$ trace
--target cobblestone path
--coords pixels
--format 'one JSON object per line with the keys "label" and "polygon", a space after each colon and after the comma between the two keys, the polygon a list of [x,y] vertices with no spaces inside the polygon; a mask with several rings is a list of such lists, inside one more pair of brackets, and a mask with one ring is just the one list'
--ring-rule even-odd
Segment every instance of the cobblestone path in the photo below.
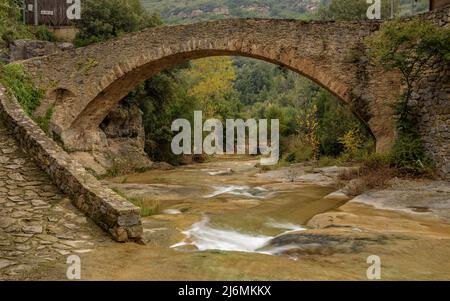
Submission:
{"label": "cobblestone path", "polygon": [[[50,179],[19,147],[13,136],[8,133],[4,125],[0,119],[0,280],[19,279],[39,279],[39,273],[47,273],[58,266],[64,267],[68,256],[87,254],[100,244],[110,242],[109,237],[104,233],[71,204],[69,199],[53,184]],[[65,275],[65,269],[58,269],[52,277],[64,279]],[[47,272],[39,272],[43,269]]]}

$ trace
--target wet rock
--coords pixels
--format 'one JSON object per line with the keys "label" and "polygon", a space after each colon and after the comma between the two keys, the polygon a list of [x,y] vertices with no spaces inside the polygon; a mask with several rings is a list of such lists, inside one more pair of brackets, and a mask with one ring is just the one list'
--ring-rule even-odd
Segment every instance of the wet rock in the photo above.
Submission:
{"label": "wet rock", "polygon": [[324,199],[334,199],[343,200],[347,200],[351,197],[343,190],[339,190],[332,193],[331,193],[324,197]]}
{"label": "wet rock", "polygon": [[276,254],[295,255],[328,255],[336,253],[351,253],[360,252],[365,244],[361,240],[343,236],[326,235],[320,234],[294,233],[292,234],[287,234],[279,236],[271,240],[264,250],[270,250]]}

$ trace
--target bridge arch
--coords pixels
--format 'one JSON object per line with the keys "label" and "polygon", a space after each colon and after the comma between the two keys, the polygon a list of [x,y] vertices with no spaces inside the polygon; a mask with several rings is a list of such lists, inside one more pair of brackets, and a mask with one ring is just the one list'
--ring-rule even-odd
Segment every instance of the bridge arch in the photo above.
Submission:
{"label": "bridge arch", "polygon": [[[45,112],[50,105],[54,107],[51,125],[52,132],[70,149],[86,151],[107,146],[106,136],[98,127],[111,110],[130,92],[139,84],[164,70],[193,59],[225,55],[245,56],[262,60],[285,67],[310,79],[328,90],[344,103],[361,119],[368,125],[377,140],[377,149],[381,151],[388,148],[393,140],[394,130],[389,103],[399,91],[400,84],[397,75],[387,74],[364,61],[364,53],[353,54],[361,49],[361,40],[379,28],[377,22],[308,23],[290,20],[233,19],[178,26],[166,26],[149,29],[117,39],[64,53],[28,61],[24,64],[40,83],[57,82],[55,89],[50,91],[38,112]],[[56,89],[67,91],[55,102],[51,96]],[[38,74],[43,68],[46,72],[41,81]]]}

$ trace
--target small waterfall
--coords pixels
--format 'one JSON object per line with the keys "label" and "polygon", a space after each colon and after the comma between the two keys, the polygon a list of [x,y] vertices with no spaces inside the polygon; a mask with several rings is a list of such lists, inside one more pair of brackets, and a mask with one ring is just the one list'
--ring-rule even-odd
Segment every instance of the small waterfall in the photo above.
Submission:
{"label": "small waterfall", "polygon": [[[212,250],[231,251],[258,253],[273,255],[277,254],[281,250],[275,249],[267,249],[261,250],[271,242],[276,236],[253,235],[241,233],[233,230],[217,229],[212,227],[209,222],[209,219],[205,217],[202,221],[196,223],[189,229],[182,233],[187,236],[183,241],[170,247],[175,248],[189,245],[193,245],[200,251]],[[292,224],[287,224],[270,222],[266,225],[270,225],[274,228],[281,229],[286,229],[289,231],[281,233],[284,234],[295,231],[305,230],[305,228]]]}

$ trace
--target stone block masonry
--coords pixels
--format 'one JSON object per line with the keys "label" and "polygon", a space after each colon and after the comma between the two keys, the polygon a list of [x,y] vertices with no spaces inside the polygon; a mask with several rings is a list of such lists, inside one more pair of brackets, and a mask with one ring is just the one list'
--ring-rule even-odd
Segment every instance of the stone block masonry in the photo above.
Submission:
{"label": "stone block masonry", "polygon": [[[401,76],[398,71],[388,72],[370,63],[362,40],[380,29],[381,22],[368,21],[352,22],[304,22],[296,20],[252,19],[226,19],[185,25],[155,27],[105,42],[31,59],[21,62],[37,86],[48,88],[45,98],[36,112],[36,116],[44,116],[49,108],[55,110],[49,125],[52,136],[63,143],[66,149],[76,152],[88,152],[107,153],[112,144],[102,124],[125,96],[143,82],[162,71],[193,59],[221,55],[239,55],[263,60],[286,67],[307,77],[333,93],[343,104],[366,124],[376,139],[377,152],[390,152],[396,136],[395,119],[392,107],[402,92]],[[429,156],[434,159],[440,177],[450,181],[450,133],[449,66],[437,62],[429,71],[427,76],[417,88],[414,95],[419,119],[418,126]],[[450,19],[450,5],[421,15],[425,19],[430,20],[441,26],[447,26]]]}
{"label": "stone block masonry", "polygon": [[[450,181],[450,65],[439,62],[434,62],[427,71],[425,76],[415,89],[413,96],[413,100],[417,107],[417,111],[419,119],[419,130],[423,139],[425,148],[429,156],[435,161],[438,175],[445,180]],[[441,27],[446,27],[450,26],[450,6],[447,6],[442,9],[433,11],[423,15],[423,18],[434,22]]]}
{"label": "stone block masonry", "polygon": [[99,181],[85,170],[79,163],[74,160],[41,130],[32,119],[26,115],[16,100],[8,94],[5,88],[0,85],[0,117],[8,128],[13,134],[20,145],[38,164],[51,178],[58,187],[72,199],[72,203],[89,217],[99,226],[110,234],[118,242],[139,241],[142,235],[143,231],[140,215],[140,209],[115,193],[110,189],[102,186]]}

